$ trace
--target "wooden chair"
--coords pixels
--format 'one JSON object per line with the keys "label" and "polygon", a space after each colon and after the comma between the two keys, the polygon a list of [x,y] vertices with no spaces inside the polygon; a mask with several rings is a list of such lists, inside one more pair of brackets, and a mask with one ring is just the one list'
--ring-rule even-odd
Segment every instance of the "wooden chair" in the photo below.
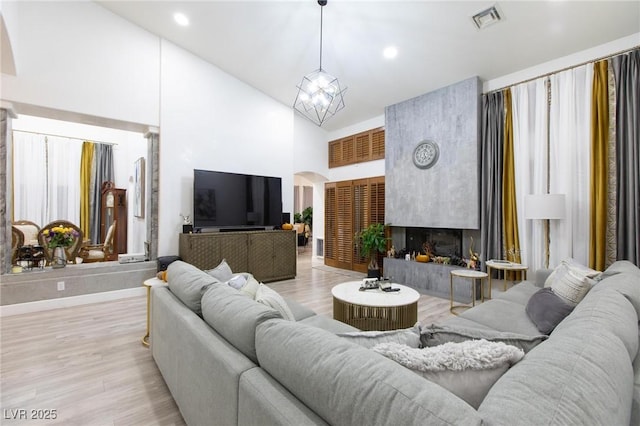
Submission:
{"label": "wooden chair", "polygon": [[24,235],[19,229],[12,225],[12,252],[11,263],[15,266],[18,254],[19,248],[23,246],[24,242]]}
{"label": "wooden chair", "polygon": [[33,222],[26,220],[13,221],[11,226],[15,227],[18,232],[22,233],[23,237],[23,243],[20,245],[38,245],[38,234],[40,230],[39,226]]}
{"label": "wooden chair", "polygon": [[117,221],[114,220],[107,232],[105,240],[102,244],[94,245],[84,245],[80,248],[79,255],[83,260],[84,263],[100,262],[112,260],[113,250],[113,242],[116,229],[116,225]]}
{"label": "wooden chair", "polygon": [[62,220],[57,220],[52,222],[51,222],[42,228],[38,233],[38,242],[43,247],[46,261],[48,265],[52,263],[53,253],[54,249],[48,247],[46,238],[43,232],[57,226],[64,227],[69,227],[73,229],[78,233],[78,237],[74,239],[73,243],[68,247],[64,248],[67,259],[67,263],[77,263],[76,258],[83,241],[83,232],[78,226],[68,221]]}

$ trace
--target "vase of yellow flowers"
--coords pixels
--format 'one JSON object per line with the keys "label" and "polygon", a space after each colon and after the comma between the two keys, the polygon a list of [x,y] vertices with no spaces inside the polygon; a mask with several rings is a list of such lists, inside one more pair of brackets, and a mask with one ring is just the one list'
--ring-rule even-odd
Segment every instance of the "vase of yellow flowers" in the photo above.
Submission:
{"label": "vase of yellow flowers", "polygon": [[63,268],[66,266],[67,260],[65,249],[71,246],[75,240],[79,235],[77,231],[71,227],[55,226],[49,229],[45,229],[43,233],[48,247],[53,249],[52,264],[52,268]]}

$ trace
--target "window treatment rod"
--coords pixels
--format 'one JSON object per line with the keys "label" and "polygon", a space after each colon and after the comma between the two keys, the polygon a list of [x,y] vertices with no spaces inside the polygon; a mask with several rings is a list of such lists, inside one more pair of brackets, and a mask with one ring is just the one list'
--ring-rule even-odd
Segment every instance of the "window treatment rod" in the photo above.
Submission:
{"label": "window treatment rod", "polygon": [[607,59],[610,59],[617,56],[628,53],[637,49],[640,49],[640,45],[636,45],[636,46],[601,57],[586,61],[578,64],[565,67],[561,69],[543,74],[517,82],[510,84],[506,86],[483,93],[484,94],[489,94],[498,92],[503,90],[507,88],[526,83],[536,80],[540,78],[548,77],[555,74],[572,69],[577,68],[581,66],[586,65]]}
{"label": "window treatment rod", "polygon": [[86,142],[84,141],[98,144],[113,145],[117,145],[119,143],[94,140],[90,139],[86,139],[75,137],[61,135],[51,134],[40,132],[21,130],[13,130],[13,132],[18,132],[38,135],[56,137],[71,139]]}

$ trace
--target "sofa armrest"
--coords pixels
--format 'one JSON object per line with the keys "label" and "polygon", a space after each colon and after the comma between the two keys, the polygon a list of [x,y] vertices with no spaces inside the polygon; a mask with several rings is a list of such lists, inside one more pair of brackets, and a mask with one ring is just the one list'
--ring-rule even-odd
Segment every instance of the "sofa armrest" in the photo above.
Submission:
{"label": "sofa armrest", "polygon": [[549,276],[553,271],[553,269],[538,269],[535,274],[535,285],[540,288],[544,287],[545,282]]}

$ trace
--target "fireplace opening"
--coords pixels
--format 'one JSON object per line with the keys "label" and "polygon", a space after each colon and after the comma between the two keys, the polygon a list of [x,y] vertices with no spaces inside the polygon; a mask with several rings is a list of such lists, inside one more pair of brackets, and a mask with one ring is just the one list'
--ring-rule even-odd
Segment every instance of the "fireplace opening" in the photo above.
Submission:
{"label": "fireplace opening", "polygon": [[431,228],[406,228],[406,247],[407,253],[423,253],[423,243],[430,243],[433,248],[435,256],[452,257],[462,258],[462,235],[463,233],[461,229]]}

